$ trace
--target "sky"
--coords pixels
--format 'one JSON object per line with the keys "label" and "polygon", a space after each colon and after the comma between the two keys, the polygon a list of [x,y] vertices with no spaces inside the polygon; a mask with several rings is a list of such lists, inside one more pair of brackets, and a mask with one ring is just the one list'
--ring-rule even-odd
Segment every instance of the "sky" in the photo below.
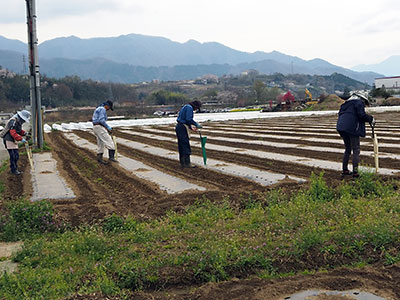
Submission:
{"label": "sky", "polygon": [[[39,42],[59,37],[75,36],[82,38],[119,36],[131,33],[164,37],[177,42],[183,43],[191,39],[201,42],[218,42],[234,49],[247,52],[262,51],[266,52],[277,51],[307,60],[321,58],[333,64],[348,68],[361,64],[372,64],[379,63],[391,56],[400,54],[400,0],[275,0],[139,0],[36,0],[37,30]],[[10,39],[17,39],[27,43],[26,22],[26,0],[0,0],[0,35]]]}

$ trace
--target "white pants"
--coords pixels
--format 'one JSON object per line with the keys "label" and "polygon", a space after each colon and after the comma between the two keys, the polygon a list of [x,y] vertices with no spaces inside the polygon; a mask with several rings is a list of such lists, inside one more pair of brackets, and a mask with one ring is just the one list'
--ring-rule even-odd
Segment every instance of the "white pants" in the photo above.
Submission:
{"label": "white pants", "polygon": [[93,128],[94,133],[97,139],[97,147],[98,145],[97,153],[100,154],[104,153],[104,147],[107,149],[111,150],[115,150],[114,144],[111,137],[108,133],[107,129],[100,125],[94,125]]}

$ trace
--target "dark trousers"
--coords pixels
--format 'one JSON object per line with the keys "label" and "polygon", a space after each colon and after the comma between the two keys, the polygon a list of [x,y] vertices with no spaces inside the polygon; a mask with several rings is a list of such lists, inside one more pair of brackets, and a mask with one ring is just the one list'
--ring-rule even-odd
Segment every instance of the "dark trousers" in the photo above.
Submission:
{"label": "dark trousers", "polygon": [[180,157],[183,156],[187,155],[191,155],[191,149],[189,141],[189,138],[186,127],[181,123],[177,123],[175,131],[176,131],[176,133],[178,141],[178,149]]}
{"label": "dark trousers", "polygon": [[18,168],[17,164],[19,159],[19,150],[17,149],[7,149],[10,157],[10,166],[11,172],[15,172]]}
{"label": "dark trousers", "polygon": [[351,135],[347,133],[343,132],[339,132],[344,142],[345,148],[345,150],[343,158],[343,170],[348,170],[348,164],[351,153],[353,153],[352,160],[353,168],[353,172],[357,172],[358,170],[358,166],[360,159],[360,137],[358,136]]}

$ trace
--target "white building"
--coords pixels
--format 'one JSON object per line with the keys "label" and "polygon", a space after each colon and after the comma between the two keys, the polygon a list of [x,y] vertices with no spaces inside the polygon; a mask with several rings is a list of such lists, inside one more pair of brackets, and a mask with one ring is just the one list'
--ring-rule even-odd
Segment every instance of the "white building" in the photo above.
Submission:
{"label": "white building", "polygon": [[400,76],[394,76],[392,77],[386,77],[376,78],[375,81],[375,86],[376,88],[380,88],[385,87],[386,90],[400,90]]}

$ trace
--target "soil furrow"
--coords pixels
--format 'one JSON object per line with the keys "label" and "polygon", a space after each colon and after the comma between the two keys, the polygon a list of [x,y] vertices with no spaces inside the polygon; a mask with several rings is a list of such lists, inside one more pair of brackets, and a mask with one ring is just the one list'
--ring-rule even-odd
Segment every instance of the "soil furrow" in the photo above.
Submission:
{"label": "soil furrow", "polygon": [[[61,133],[52,133],[50,141],[51,146],[59,158],[60,166],[58,167],[63,169],[62,174],[67,174],[68,178],[67,181],[72,184],[73,189],[77,191],[77,198],[67,204],[65,200],[57,201],[53,201],[56,208],[63,212],[63,216],[70,220],[74,225],[83,222],[89,222],[93,220],[102,218],[106,215],[117,213],[124,215],[129,214],[137,215],[141,213],[147,213],[145,202],[159,196],[152,188],[141,182],[132,179],[112,165],[103,166],[97,163],[95,158],[95,154],[76,147],[64,138]],[[69,205],[75,208],[72,212],[68,212]]]}
{"label": "soil furrow", "polygon": [[[282,154],[286,154],[308,158],[325,160],[338,162],[342,161],[343,153],[339,152],[332,152],[312,150],[307,150],[296,147],[299,144],[307,144],[302,141],[291,140],[284,141],[288,143],[293,143],[293,148],[279,147],[246,143],[246,140],[254,140],[249,136],[241,142],[235,142],[225,141],[217,139],[213,139],[212,136],[207,136],[207,142],[212,144],[228,146],[238,148],[249,149],[261,151],[278,153]],[[400,160],[389,158],[384,158],[380,157],[379,162],[381,168],[400,169]],[[368,147],[362,146],[361,155],[361,165],[370,166],[374,166],[374,157],[363,155],[363,151],[373,151],[373,147]],[[144,133],[157,135],[152,131],[148,131],[142,128],[134,128],[132,134],[136,131]],[[332,144],[327,143],[327,145],[323,146],[322,144],[312,143],[314,144],[309,146],[317,146],[332,148]],[[162,133],[163,136],[174,137],[174,135],[167,131],[163,130]],[[218,137],[235,137],[231,135],[217,134]],[[282,138],[278,141],[273,142],[282,142]],[[365,149],[367,148],[372,148],[369,150]],[[393,154],[393,151],[389,152]]]}
{"label": "soil furrow", "polygon": [[[213,158],[224,161],[248,166],[257,169],[269,171],[281,174],[293,175],[300,177],[308,178],[312,172],[317,173],[321,172],[321,169],[305,166],[288,162],[282,162],[274,160],[268,160],[242,154],[230,153],[207,149],[207,155],[209,158]],[[172,142],[157,140],[136,135],[134,133],[130,134],[119,132],[117,135],[128,139],[133,139],[138,142],[155,146],[161,147],[175,151],[176,144]],[[324,170],[326,175],[331,178],[339,178],[337,171]],[[192,147],[192,153],[201,156],[202,154],[200,148]]]}
{"label": "soil furrow", "polygon": [[[203,182],[210,186],[211,188],[225,190],[227,185],[233,185],[239,189],[245,189],[249,191],[259,191],[264,189],[263,187],[248,180],[233,176],[230,176],[202,168],[180,169],[178,161],[168,159],[160,156],[156,156],[151,154],[122,145],[118,143],[118,150],[123,154],[136,160],[141,161],[146,164],[169,174],[180,177],[184,179],[188,179],[195,183]],[[91,133],[81,131],[76,133],[82,137],[94,143],[95,138]],[[133,139],[131,135],[118,132],[117,136],[140,142],[137,138]],[[176,151],[176,147],[170,147],[169,150]],[[160,146],[159,142],[152,145],[155,146]]]}

